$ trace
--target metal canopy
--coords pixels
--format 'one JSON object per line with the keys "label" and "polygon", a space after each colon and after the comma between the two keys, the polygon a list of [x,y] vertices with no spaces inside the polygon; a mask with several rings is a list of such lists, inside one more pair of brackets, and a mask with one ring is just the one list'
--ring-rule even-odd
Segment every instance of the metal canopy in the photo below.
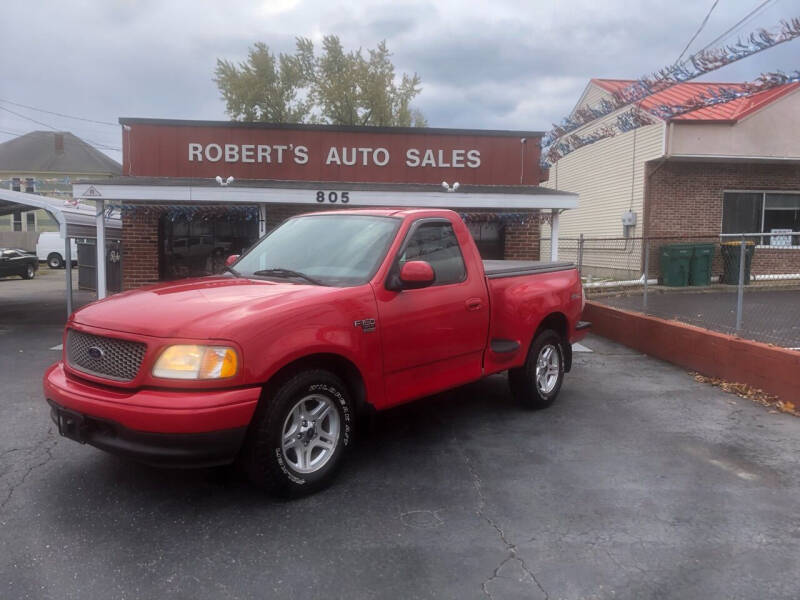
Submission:
{"label": "metal canopy", "polygon": [[[65,205],[63,201],[34,194],[0,190],[4,193],[0,197],[0,216],[8,215],[18,210],[29,210],[33,208],[39,208],[48,212],[58,223],[62,237],[79,238],[96,238],[95,207],[83,203],[73,207]],[[105,225],[107,230],[106,236],[112,239],[121,239],[121,220],[117,217],[107,217]],[[15,194],[15,201],[6,197],[10,194]],[[62,228],[62,223],[66,225],[66,230]]]}
{"label": "metal canopy", "polygon": [[63,201],[29,193],[0,189],[0,216],[7,215],[19,210],[42,209],[49,213],[58,224],[60,236],[65,240],[65,274],[67,315],[72,313],[72,274],[71,263],[72,259],[69,239],[77,237],[86,238],[97,238],[97,222],[102,221],[101,232],[113,239],[121,239],[121,218],[98,218],[94,207],[86,205],[71,207],[63,205]]}
{"label": "metal canopy", "polygon": [[318,192],[348,192],[349,206],[431,207],[465,208],[548,209],[564,210],[577,207],[579,195],[535,186],[479,185],[464,184],[450,192],[438,184],[416,184],[259,180],[238,180],[229,185],[221,185],[210,179],[157,178],[143,177],[118,177],[99,181],[83,181],[73,184],[73,197],[77,200],[86,199],[115,204],[127,202],[174,202],[230,204],[263,204],[278,203],[319,205]]}

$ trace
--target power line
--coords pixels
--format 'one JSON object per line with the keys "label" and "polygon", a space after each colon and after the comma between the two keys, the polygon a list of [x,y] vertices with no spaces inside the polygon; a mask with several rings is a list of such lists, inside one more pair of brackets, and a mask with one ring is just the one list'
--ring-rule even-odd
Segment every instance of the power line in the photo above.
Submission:
{"label": "power line", "polygon": [[[0,110],[8,112],[18,117],[32,122],[48,128],[54,131],[61,131],[53,126],[14,111],[6,107],[0,106]],[[121,152],[121,149],[99,142],[85,138],[80,138],[84,141],[100,149],[106,149]]]}
{"label": "power line", "polygon": [[44,113],[62,117],[86,122],[118,127],[120,124],[109,122],[85,118],[52,111],[31,106],[23,104],[0,98],[0,102]]}
{"label": "power line", "polygon": [[48,124],[39,121],[16,112],[12,110],[5,107],[0,106],[0,110],[3,110],[24,119],[46,127],[54,131],[58,131],[58,129]]}
{"label": "power line", "polygon": [[708,21],[712,13],[720,0],[714,0],[714,1],[708,12],[703,20],[697,30],[688,42],[674,62],[674,65],[677,65],[683,56],[694,41],[704,28]]}
{"label": "power line", "polygon": [[722,40],[727,38],[730,34],[736,30],[764,9],[769,4],[775,2],[775,0],[763,0],[759,5],[734,25],[721,34],[716,38],[704,46],[698,53],[702,52],[713,46]]}
{"label": "power line", "polygon": [[25,135],[24,133],[20,132],[16,132],[3,129],[0,129],[0,133],[4,133],[10,135],[14,135],[18,136]]}

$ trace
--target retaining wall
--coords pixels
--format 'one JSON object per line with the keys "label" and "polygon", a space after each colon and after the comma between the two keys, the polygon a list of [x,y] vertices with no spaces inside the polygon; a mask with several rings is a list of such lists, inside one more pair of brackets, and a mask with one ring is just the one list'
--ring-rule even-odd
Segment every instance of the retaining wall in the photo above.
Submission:
{"label": "retaining wall", "polygon": [[583,319],[593,322],[591,331],[642,352],[707,376],[720,378],[730,382],[745,383],[777,396],[782,400],[800,405],[800,352],[743,339],[678,322],[613,308],[590,301],[586,303]]}

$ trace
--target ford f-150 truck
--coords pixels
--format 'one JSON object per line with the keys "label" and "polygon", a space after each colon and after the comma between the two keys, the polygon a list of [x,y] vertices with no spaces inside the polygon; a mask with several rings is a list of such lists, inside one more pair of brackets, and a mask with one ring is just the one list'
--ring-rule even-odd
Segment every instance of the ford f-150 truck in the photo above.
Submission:
{"label": "ford f-150 truck", "polygon": [[578,272],[569,262],[482,261],[468,229],[457,214],[445,209],[338,210],[292,217],[231,263],[222,275],[159,284],[116,295],[75,311],[65,326],[62,360],[46,371],[43,391],[62,436],[151,464],[170,466],[208,466],[239,462],[253,481],[280,495],[301,495],[329,484],[353,440],[359,415],[395,406],[507,370],[511,392],[524,407],[543,408],[554,402],[572,362],[571,343],[584,337],[590,324],[579,321],[585,300]]}

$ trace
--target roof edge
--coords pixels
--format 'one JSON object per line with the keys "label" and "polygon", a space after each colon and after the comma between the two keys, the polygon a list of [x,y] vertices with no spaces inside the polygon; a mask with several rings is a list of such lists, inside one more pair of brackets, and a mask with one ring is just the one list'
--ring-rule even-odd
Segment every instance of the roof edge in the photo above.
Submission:
{"label": "roof edge", "polygon": [[[361,182],[259,179],[237,179],[224,189],[247,188],[256,188],[319,189],[321,185],[332,190],[392,191],[406,191],[410,193],[421,191],[443,192],[441,184],[429,183]],[[188,187],[220,187],[216,180],[211,178],[186,178],[139,176],[122,176],[114,178],[96,180],[88,179],[73,181],[73,185],[118,186]],[[531,194],[577,196],[577,194],[539,186],[527,185],[500,185],[468,184],[460,184],[459,190],[454,195],[468,193]]]}
{"label": "roof edge", "polygon": [[540,137],[544,136],[544,131],[471,129],[412,127],[352,126],[262,122],[242,121],[215,121],[126,117],[118,118],[120,125],[152,125],[186,127],[223,127],[261,129],[317,131],[364,133],[403,134],[421,134],[490,136],[507,137]]}

